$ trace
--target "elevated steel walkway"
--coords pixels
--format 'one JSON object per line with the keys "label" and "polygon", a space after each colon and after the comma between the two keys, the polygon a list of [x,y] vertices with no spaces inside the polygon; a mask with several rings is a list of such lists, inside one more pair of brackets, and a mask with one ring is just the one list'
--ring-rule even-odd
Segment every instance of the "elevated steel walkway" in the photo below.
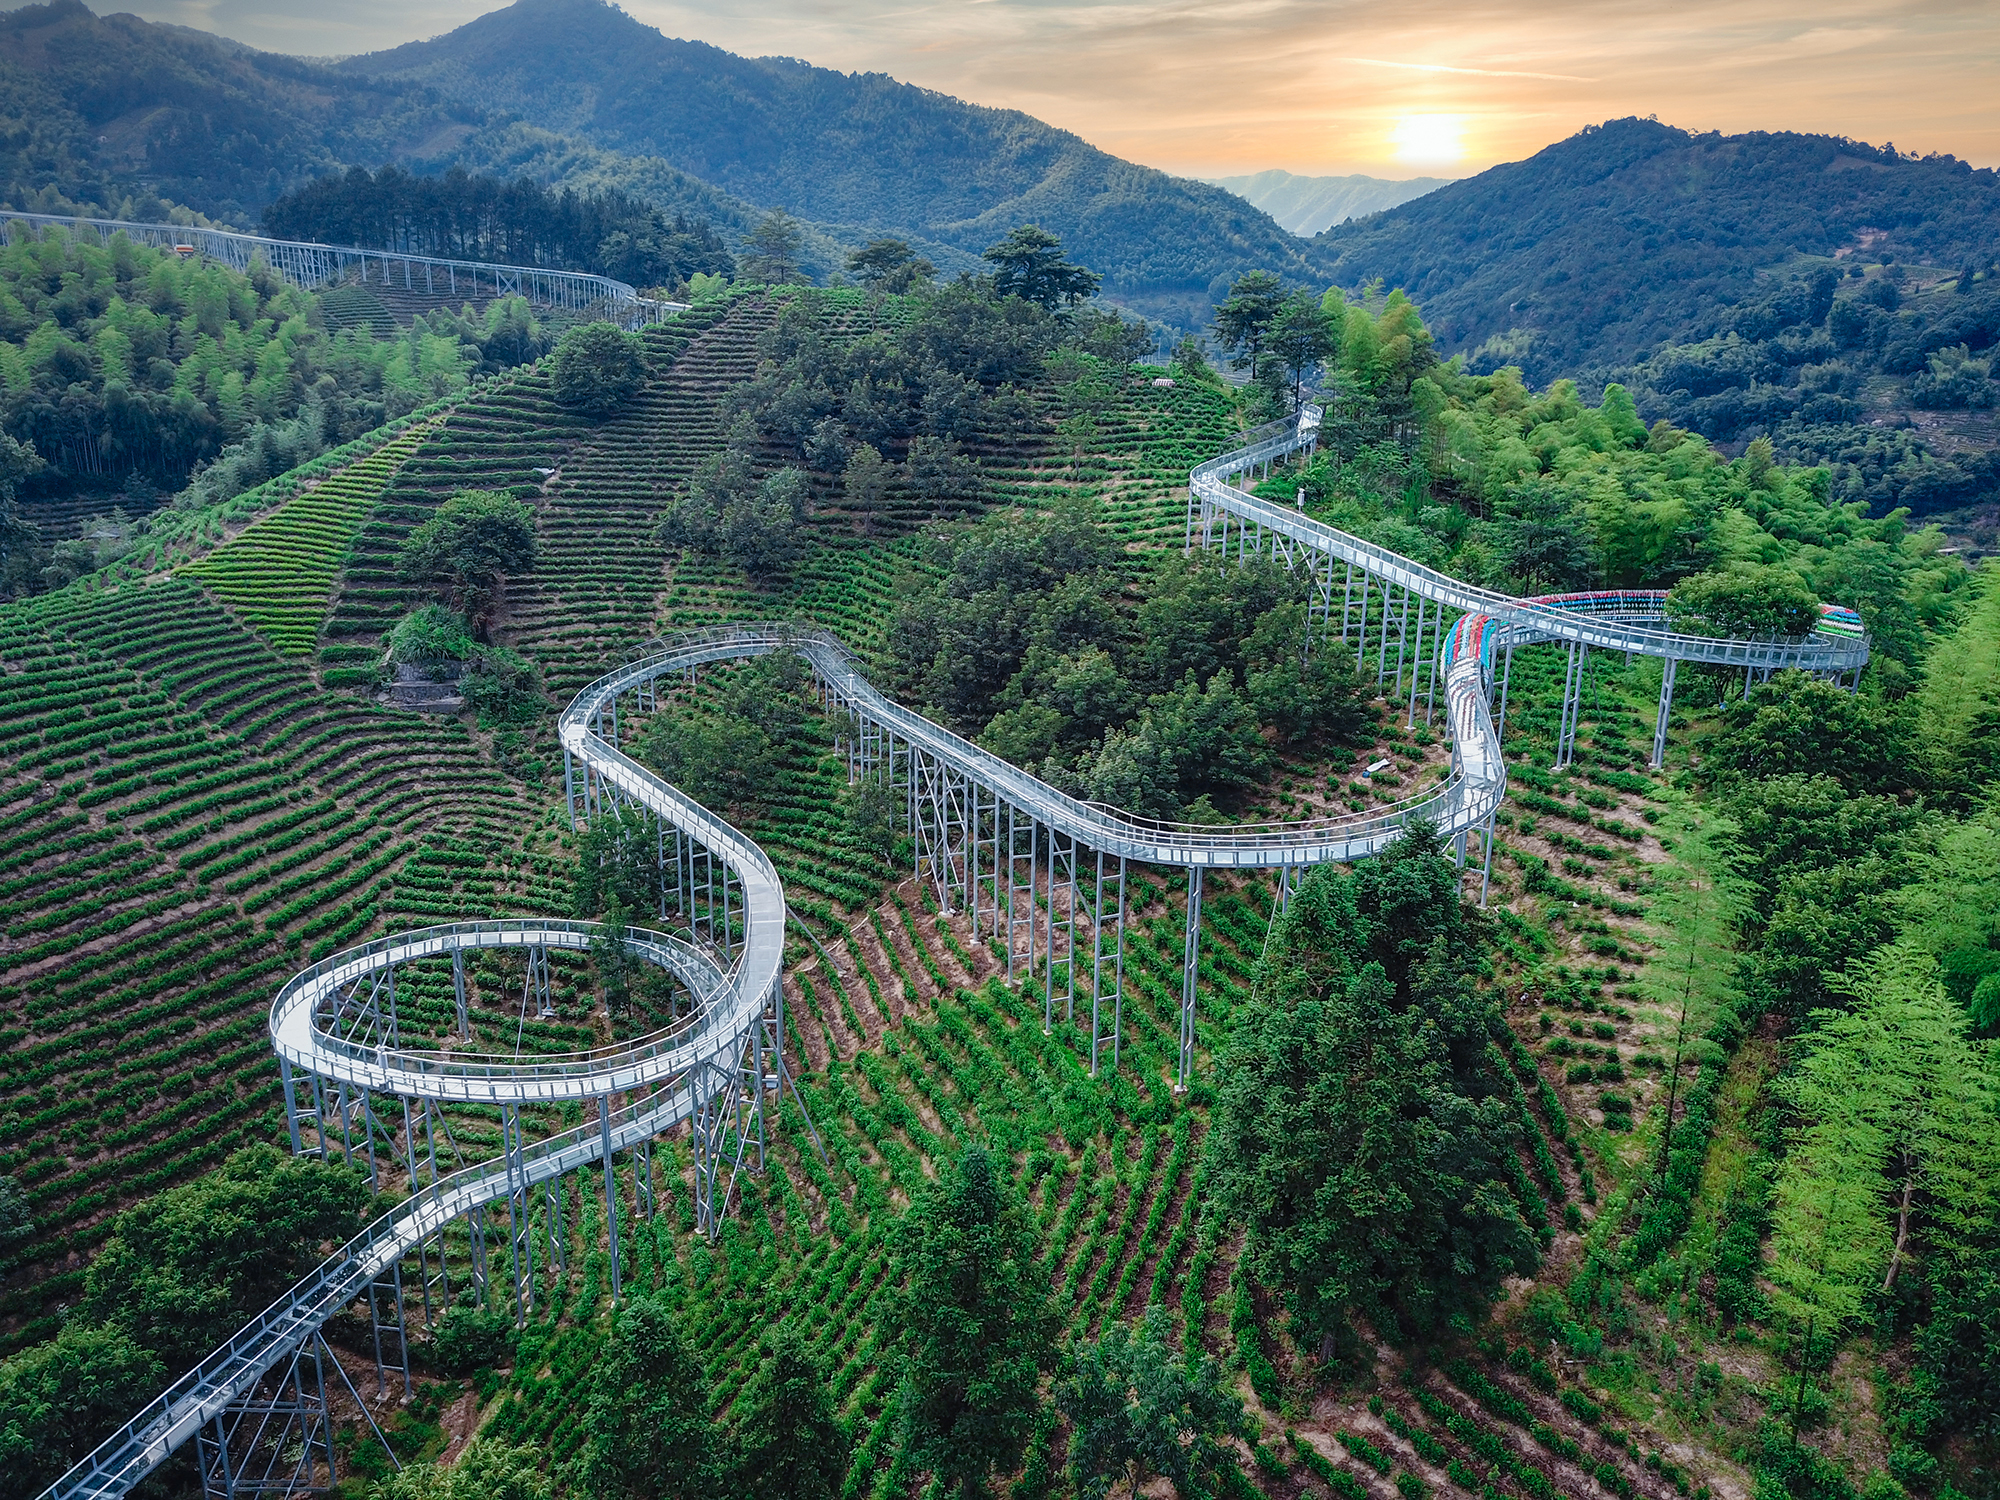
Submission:
{"label": "elevated steel walkway", "polygon": [[356,247],[281,240],[221,229],[42,214],[0,212],[0,233],[10,245],[22,232],[36,237],[55,228],[105,244],[121,233],[136,243],[209,259],[244,274],[257,262],[302,290],[319,291],[341,283],[352,273],[360,285],[437,298],[441,306],[518,295],[539,309],[577,313],[593,312],[629,327],[658,321],[688,304],[641,297],[632,286],[611,278],[586,273],[468,261]]}
{"label": "elevated steel walkway", "polygon": [[[559,718],[571,826],[650,829],[668,932],[542,919],[454,924],[381,938],[314,964],[284,985],[270,1011],[294,1150],[338,1154],[378,1174],[378,1141],[393,1144],[411,1194],[185,1375],[45,1493],[57,1497],[119,1497],[192,1437],[201,1440],[204,1484],[215,1494],[286,1493],[332,1486],[323,1324],[365,1301],[375,1333],[378,1391],[396,1368],[408,1383],[406,1269],[429,1317],[451,1296],[442,1253],[446,1227],[467,1221],[475,1291],[486,1298],[488,1216],[508,1246],[512,1312],[524,1319],[534,1298],[534,1254],[566,1263],[564,1175],[602,1169],[614,1296],[619,1292],[617,1154],[630,1155],[635,1211],[652,1211],[651,1141],[666,1129],[690,1125],[697,1228],[714,1233],[738,1171],[763,1166],[766,1100],[784,1085],[781,973],[786,905],[775,867],[753,842],[621,751],[633,723],[660,709],[660,689],[709,665],[790,649],[803,655],[826,709],[840,721],[849,776],[890,786],[904,799],[918,876],[1006,957],[1009,977],[1041,985],[1047,1029],[1088,1002],[1092,1072],[1119,1064],[1126,881],[1133,863],[1188,871],[1178,1085],[1192,1079],[1202,878],[1207,869],[1277,870],[1283,895],[1301,866],[1368,857],[1421,818],[1452,840],[1462,869],[1474,838],[1490,871],[1493,817],[1506,789],[1501,737],[1513,650],[1554,641],[1568,652],[1558,763],[1571,756],[1589,651],[1613,649],[1666,661],[1653,756],[1659,763],[1677,664],[1685,660],[1761,676],[1788,667],[1838,678],[1861,670],[1868,651],[1850,611],[1831,611],[1824,630],[1804,639],[1745,641],[1689,635],[1666,629],[1662,594],[1618,592],[1522,599],[1471,586],[1250,493],[1240,481],[1316,443],[1319,410],[1311,408],[1192,472],[1186,544],[1225,564],[1265,552],[1311,575],[1312,635],[1344,640],[1412,724],[1442,696],[1452,759],[1440,782],[1379,810],[1295,822],[1221,827],[1155,822],[1071,797],[881,695],[832,635],[769,623],[734,626],[667,642],[591,683]],[[686,1013],[661,1030],[618,1044],[555,1056],[472,1052],[463,963],[468,952],[526,953],[522,1011],[550,1005],[549,955],[608,941],[668,974],[686,996]],[[449,961],[457,1002],[457,1038],[406,1046],[395,997],[399,969]],[[436,1144],[452,1105],[497,1106],[503,1122],[501,1156],[446,1172]],[[594,1104],[596,1120],[536,1142],[523,1138],[521,1109],[572,1102]],[[285,1453],[288,1472],[252,1459]]]}

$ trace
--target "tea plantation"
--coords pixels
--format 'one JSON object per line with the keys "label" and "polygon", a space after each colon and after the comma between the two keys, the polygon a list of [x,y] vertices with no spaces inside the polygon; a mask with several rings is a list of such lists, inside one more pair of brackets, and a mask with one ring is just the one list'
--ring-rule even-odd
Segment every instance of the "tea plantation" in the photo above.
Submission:
{"label": "tea plantation", "polygon": [[[696,1350],[721,1419],[760,1366],[764,1333],[788,1319],[822,1370],[852,1449],[843,1497],[903,1494],[892,1360],[902,1215],[969,1143],[994,1146],[1026,1203],[1066,1341],[1164,1305],[1185,1348],[1218,1355],[1253,1415],[1254,1440],[1232,1448],[1228,1493],[1390,1500],[1747,1494],[1752,1399],[1776,1367],[1736,1356],[1727,1330],[1633,1297],[1654,1262],[1632,1248],[1669,1086],[1684,1092],[1725,1173],[1751,1150],[1742,1072],[1719,1046],[1675,1048],[1693,974],[1724,968],[1728,938],[1685,916],[1690,895],[1716,879],[1700,809],[1646,766],[1654,680],[1640,667],[1599,662],[1573,768],[1551,766],[1563,670],[1553,650],[1514,661],[1507,741],[1514,784],[1493,866],[1482,990],[1500,1003],[1489,1046],[1543,1263],[1494,1313],[1418,1347],[1371,1341],[1330,1374],[1292,1336],[1278,1297],[1247,1272],[1241,1231],[1213,1210],[1202,1146],[1216,1105],[1212,1059],[1246,1011],[1271,937],[1275,891],[1267,879],[1215,875],[1205,895],[1195,1087],[1174,1093],[1185,889],[1156,871],[1135,878],[1126,944],[1123,1055],[1116,1077],[1089,1078],[1087,1021],[1041,1030],[1041,999],[848,817],[830,727],[809,717],[743,823],[778,864],[793,911],[785,1043],[825,1159],[788,1098],[772,1170],[746,1183],[717,1244],[694,1235],[686,1138],[655,1147],[666,1191],[657,1219],[621,1219],[626,1288],[658,1292]],[[944,568],[940,522],[900,477],[869,516],[852,510],[837,475],[812,470],[803,555],[773,576],[662,539],[659,516],[725,442],[786,296],[751,288],[702,305],[644,334],[645,384],[613,417],[595,423],[555,402],[549,361],[487,383],[215,538],[0,611],[0,1171],[23,1188],[35,1230],[0,1254],[0,1338],[11,1352],[52,1335],[119,1211],[285,1129],[265,1017],[276,987],[299,966],[367,936],[452,918],[570,911],[577,845],[566,821],[553,713],[583,683],[663,631],[733,619],[799,618],[828,626],[864,655],[880,651],[900,603]],[[1030,419],[988,423],[960,440],[979,477],[971,513],[1033,515],[1082,495],[1130,556],[1181,544],[1187,471],[1241,431],[1236,397],[1218,384],[1111,370],[1087,424],[1065,423],[1074,397],[1048,373],[1023,386]],[[398,712],[377,701],[386,637],[416,597],[396,562],[404,540],[461,490],[505,491],[533,510],[537,563],[500,586],[490,634],[540,669],[549,703],[521,720]],[[380,1402],[374,1415],[405,1461],[457,1455],[471,1433],[534,1446],[559,1477],[583,1447],[585,1394],[611,1318],[602,1203],[583,1193],[557,1288],[497,1359],[462,1379],[421,1354],[416,1400]],[[1360,805],[1441,773],[1439,736],[1376,701],[1359,745],[1286,755],[1242,804],[1245,817]],[[606,1024],[581,964],[561,970],[555,1017],[514,1026],[501,966],[474,974],[477,1026],[500,1046],[580,1046]],[[1037,1426],[1013,1495],[1059,1494],[1067,1430],[1049,1414]],[[836,347],[895,315],[857,292],[826,294],[824,336]],[[733,676],[725,669],[665,701],[663,714],[714,716]],[[449,978],[413,990],[409,1025],[449,1026]],[[498,1150],[497,1116],[466,1110],[455,1126],[461,1150]],[[362,1477],[388,1468],[365,1438],[342,1448]],[[1552,1352],[1550,1327],[1582,1319],[1596,1332]],[[365,1329],[335,1332],[357,1372],[367,1362]],[[798,460],[765,435],[759,473]]]}

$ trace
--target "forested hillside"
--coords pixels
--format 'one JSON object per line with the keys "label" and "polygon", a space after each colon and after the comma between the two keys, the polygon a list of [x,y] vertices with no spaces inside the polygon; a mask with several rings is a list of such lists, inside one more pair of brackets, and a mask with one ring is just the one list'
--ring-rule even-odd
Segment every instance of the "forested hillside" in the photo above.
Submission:
{"label": "forested hillside", "polygon": [[1755,272],[1802,254],[1830,257],[1839,251],[1947,266],[1987,262],[2000,226],[2000,177],[1945,156],[1916,162],[1856,141],[1796,134],[1696,135],[1650,120],[1613,120],[1504,166],[1450,184],[1367,222],[1336,226],[1314,240],[1320,264],[1335,282],[1348,287],[1378,276],[1422,302],[1442,348],[1473,354],[1492,339],[1491,362],[1517,363],[1535,380],[1629,361],[1661,346],[1719,332],[1730,308],[1756,298]]}
{"label": "forested hillside", "polygon": [[878,226],[978,254],[1022,220],[1041,223],[1105,278],[1107,289],[1138,310],[1195,326],[1232,274],[1259,264],[1308,277],[1295,241],[1264,214],[1222,190],[1122,161],[1017,111],[985,109],[876,75],[848,75],[785,58],[744,59],[698,42],[669,39],[598,0],[520,0],[445,36],[342,62],[346,76],[417,83],[484,109],[501,111],[628,156],[656,157],[747,200],[831,224]]}
{"label": "forested hillside", "polygon": [[245,227],[273,195],[319,171],[422,149],[426,143],[464,133],[463,115],[433,95],[341,76],[299,59],[264,53],[186,28],[153,25],[128,14],[97,17],[79,0],[53,0],[0,14],[0,116],[9,122],[3,182],[14,207],[61,211],[70,204],[98,207],[108,216],[155,220],[166,217],[160,199]]}
{"label": "forested hillside", "polygon": [[2000,487],[2000,433],[1993,414],[2000,387],[1989,378],[1993,347],[2000,339],[2000,288],[1991,257],[1954,268],[1912,267],[1867,252],[1838,259],[1806,258],[1758,281],[1757,293],[1723,315],[1719,333],[1699,342],[1669,345],[1619,373],[1647,413],[1665,415],[1725,444],[1764,434],[1796,462],[1827,465],[1838,498],[1867,501],[1878,515],[1900,505],[1924,516],[1991,497]]}
{"label": "forested hillside", "polygon": [[[1796,629],[1825,599],[1861,610],[1875,653],[1861,690],[1684,668],[1664,772],[1646,767],[1658,664],[1592,654],[1574,765],[1554,767],[1561,652],[1516,651],[1505,719],[1510,784],[1487,889],[1421,828],[1376,862],[1310,874],[1282,912],[1268,880],[1211,871],[1203,912],[1194,1087],[1176,1093],[1184,885],[1144,870],[1130,886],[1118,1073],[1088,1076],[1089,1034],[1058,1011],[910,872],[901,800],[850,786],[819,702],[784,655],[703,672],[626,725],[624,746],[760,841],[791,903],[786,1046],[826,1156],[787,1112],[767,1175],[747,1182],[718,1245],[693,1235],[684,1138],[655,1147],[661,1214],[620,1218],[625,1309],[610,1305],[602,1209],[584,1194],[525,1326],[462,1302],[422,1334],[414,1398],[380,1407],[402,1479],[358,1426],[342,1460],[385,1497],[754,1491],[780,1451],[806,1494],[1091,1493],[1164,1471],[1179,1491],[1366,1500],[1702,1497],[1870,1500],[1991,1495],[1997,1209],[1992,1031],[2000,1024],[2000,897],[1990,879],[2000,648],[1995,582],[1757,443],[1736,460],[1631,402],[1444,364],[1412,302],[1313,299],[1336,379],[1320,454],[1269,476],[1266,495],[1454,574],[1516,590],[1671,585],[1673,619],[1710,630]],[[1168,817],[1266,820],[1385,805],[1446,771],[1439,723],[1335,642],[1300,657],[1301,583],[1271,567],[1183,557],[1185,472],[1258,417],[1269,388],[1225,388],[1189,350],[1170,375],[1134,366],[1117,324],[996,295],[991,282],[909,293],[740,286],[635,339],[601,324],[261,502],[262,509],[0,614],[7,836],[0,962],[0,1231],[11,1356],[0,1368],[0,1426],[13,1469],[39,1482],[365,1210],[340,1166],[288,1166],[264,1021],[271,989],[298,965],[366,935],[450,918],[569,912],[617,921],[653,899],[613,822],[581,839],[564,822],[552,716],[573,688],[661,629],[788,615],[836,629],[904,699],[1059,783]],[[581,957],[560,963],[547,1016],[526,1015],[518,966],[467,964],[468,1018],[482,1046],[563,1052],[630,1030],[651,1000]],[[382,694],[389,671],[457,661],[458,706],[418,716]],[[447,1116],[460,1150],[490,1156],[501,1127],[474,1109]],[[451,1014],[450,976],[412,980],[411,1026]],[[990,1373],[962,1407],[926,1400],[968,1363]],[[360,1322],[330,1335],[360,1369],[370,1334]],[[1129,1458],[1151,1421],[1181,1438]],[[532,1134],[574,1122],[530,1109]]]}
{"label": "forested hillside", "polygon": [[277,199],[264,210],[261,228],[271,237],[396,250],[413,254],[580,271],[609,276],[639,287],[683,287],[693,275],[728,276],[735,264],[708,221],[667,215],[614,189],[594,193],[554,192],[525,177],[511,183],[455,168],[435,177],[414,177],[390,165],[373,174],[362,168],[322,177]]}
{"label": "forested hillside", "polygon": [[[107,243],[59,232],[20,239],[0,250],[0,432],[5,432],[5,472],[0,486],[0,596],[18,597],[52,587],[187,529],[202,513],[466,388],[473,381],[546,354],[553,339],[519,297],[493,301],[482,312],[437,310],[399,329],[384,307],[359,287],[338,288],[318,297],[291,287],[258,265],[249,276],[114,237]],[[358,326],[329,330],[330,307],[356,305],[375,316]],[[175,513],[156,522],[144,517],[171,500]]]}

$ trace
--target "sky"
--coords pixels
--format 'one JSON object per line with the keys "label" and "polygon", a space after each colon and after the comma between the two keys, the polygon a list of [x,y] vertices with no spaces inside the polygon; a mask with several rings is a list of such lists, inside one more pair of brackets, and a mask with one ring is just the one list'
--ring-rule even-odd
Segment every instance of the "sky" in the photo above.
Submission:
{"label": "sky", "polygon": [[[1279,168],[1306,174],[1465,175],[1525,156],[1590,124],[1636,114],[1693,130],[1822,132],[2000,167],[2000,3],[1990,0],[1441,0],[1419,7],[1336,0],[922,0],[623,0],[628,14],[665,32],[751,55],[783,54],[846,71],[877,71],[981,104],[1019,109],[1071,130],[1114,154],[1185,176],[1216,176]],[[208,29],[269,50],[324,56],[369,51],[439,34],[498,6],[488,0],[143,0],[129,7],[143,17]],[[125,6],[90,0],[101,13]]]}

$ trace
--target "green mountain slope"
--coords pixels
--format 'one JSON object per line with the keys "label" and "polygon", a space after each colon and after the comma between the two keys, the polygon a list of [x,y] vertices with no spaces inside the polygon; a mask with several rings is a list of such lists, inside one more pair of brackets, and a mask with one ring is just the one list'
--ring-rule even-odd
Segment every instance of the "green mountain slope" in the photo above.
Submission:
{"label": "green mountain slope", "polygon": [[96,16],[78,0],[56,0],[0,14],[0,161],[13,206],[61,209],[66,202],[161,218],[160,196],[229,222],[253,225],[258,208],[284,188],[342,164],[419,150],[454,125],[451,113],[430,91],[380,86],[363,77],[340,75],[301,59],[265,53],[188,28],[152,25],[131,15]]}
{"label": "green mountain slope", "polygon": [[1731,445],[1768,435],[1786,461],[1829,465],[1836,499],[1868,501],[1878,515],[1898,505],[1924,516],[1973,503],[2000,485],[2000,426],[1994,421],[2000,386],[1991,377],[1991,357],[2000,338],[2000,277],[1966,266],[1952,274],[1854,257],[1836,261],[1803,257],[1784,273],[1760,279],[1759,294],[1728,312],[1721,331],[1701,341],[1666,346],[1644,361],[1616,372],[1648,417],[1663,416]]}
{"label": "green mountain slope", "polygon": [[1521,162],[1501,165],[1368,220],[1334,227],[1311,242],[1329,279],[1349,287],[1378,276],[1421,301],[1442,351],[1476,351],[1493,339],[1483,364],[1519,363],[1532,381],[1643,358],[1663,344],[1692,341],[1719,331],[1724,310],[1757,295],[1754,272],[1803,254],[1830,256],[1842,248],[1954,266],[1976,255],[1983,265],[2000,233],[2000,177],[1945,156],[1916,160],[1837,138],[1789,133],[1693,134],[1651,121],[1625,119],[1588,129]]}
{"label": "green mountain slope", "polygon": [[1314,280],[1300,247],[1268,216],[1220,189],[1127,163],[1017,111],[985,109],[875,74],[848,75],[782,58],[745,59],[698,42],[669,39],[599,0],[520,0],[442,37],[348,60],[339,67],[345,77],[420,83],[488,111],[512,115],[621,153],[653,157],[750,201],[833,224],[873,224],[922,235],[976,254],[1016,224],[1031,219],[1061,236],[1075,257],[1105,275],[1107,291],[1147,312],[1199,322],[1235,272],[1259,266]]}

